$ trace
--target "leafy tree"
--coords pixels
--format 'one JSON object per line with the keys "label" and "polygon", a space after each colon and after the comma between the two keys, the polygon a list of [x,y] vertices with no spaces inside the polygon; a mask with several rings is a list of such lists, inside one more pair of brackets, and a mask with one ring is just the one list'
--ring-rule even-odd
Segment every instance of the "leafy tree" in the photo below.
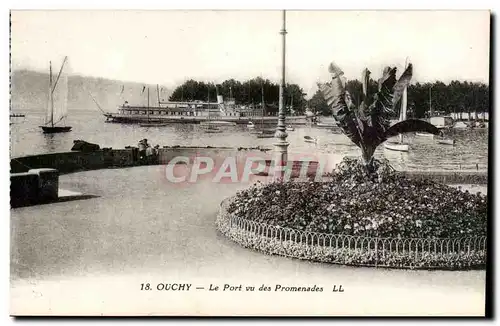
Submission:
{"label": "leafy tree", "polygon": [[[206,101],[210,92],[210,101],[215,101],[217,94],[221,95],[226,99],[233,97],[237,105],[252,105],[256,107],[260,107],[263,99],[266,106],[266,113],[277,114],[279,106],[279,85],[261,77],[258,77],[241,82],[233,79],[226,80],[217,85],[211,83],[199,82],[192,79],[188,80],[174,90],[169,99],[171,101]],[[295,112],[297,114],[304,113],[307,102],[305,99],[305,94],[298,84],[287,84],[284,91],[285,99],[285,109],[289,114],[292,105]]]}
{"label": "leafy tree", "polygon": [[318,89],[316,92],[309,101],[309,107],[311,108],[313,112],[315,112],[320,115],[326,116],[330,116],[332,115],[332,111],[320,90]]}

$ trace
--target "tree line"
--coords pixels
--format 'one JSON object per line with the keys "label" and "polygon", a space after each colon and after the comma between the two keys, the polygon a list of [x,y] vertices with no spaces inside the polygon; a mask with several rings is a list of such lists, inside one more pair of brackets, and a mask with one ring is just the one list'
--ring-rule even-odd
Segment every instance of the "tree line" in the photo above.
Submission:
{"label": "tree line", "polygon": [[[266,112],[275,114],[278,110],[279,98],[279,84],[271,82],[270,80],[258,77],[242,82],[234,79],[230,79],[218,84],[208,82],[198,81],[192,79],[188,80],[181,85],[175,88],[168,101],[206,101],[215,102],[217,94],[223,96],[225,100],[233,98],[237,105],[244,105],[260,107],[263,99],[265,104]],[[285,91],[285,105],[287,113],[290,113],[292,108],[295,114],[303,114],[307,105],[306,95],[301,87],[296,84],[286,84]]]}
{"label": "tree line", "polygon": [[[408,86],[407,111],[408,118],[423,118],[428,116],[431,108],[434,113],[441,113],[446,114],[464,112],[489,112],[490,102],[489,100],[490,94],[489,86],[483,83],[463,82],[454,80],[448,84],[438,81],[431,83],[418,83]],[[323,96],[318,90],[309,101],[309,106],[320,115],[330,116],[332,113]],[[346,87],[354,101],[358,104],[362,93],[362,83],[358,80],[348,80]],[[377,90],[377,81],[370,79],[368,86],[368,94],[374,94]],[[398,118],[399,112],[396,110],[394,118]]]}

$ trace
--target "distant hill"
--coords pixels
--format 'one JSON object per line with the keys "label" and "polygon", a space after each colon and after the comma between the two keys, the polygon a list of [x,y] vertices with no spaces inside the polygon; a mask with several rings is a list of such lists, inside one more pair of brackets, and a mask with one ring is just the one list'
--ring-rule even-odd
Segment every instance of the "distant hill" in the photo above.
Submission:
{"label": "distant hill", "polygon": [[[127,101],[132,104],[147,104],[147,89],[142,93],[144,86],[149,87],[150,91],[150,105],[156,105],[158,101],[157,92],[157,86],[131,82],[125,82],[103,78],[75,75],[71,75],[68,80],[68,109],[83,109],[96,110],[97,108],[89,94],[91,93],[105,111],[115,112],[117,107]],[[14,70],[11,76],[11,108],[16,111],[31,110],[44,110],[47,104],[49,75],[45,73],[28,70]],[[169,89],[160,85],[160,96],[161,100],[167,100],[171,93]]]}

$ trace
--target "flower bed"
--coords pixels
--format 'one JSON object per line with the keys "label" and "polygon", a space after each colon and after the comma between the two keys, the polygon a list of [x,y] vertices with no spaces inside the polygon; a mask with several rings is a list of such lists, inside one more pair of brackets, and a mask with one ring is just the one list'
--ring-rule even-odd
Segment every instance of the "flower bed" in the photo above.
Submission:
{"label": "flower bed", "polygon": [[369,266],[395,268],[420,269],[447,269],[452,270],[463,269],[484,268],[486,263],[486,237],[473,237],[454,239],[417,239],[371,238],[367,237],[325,234],[300,231],[247,220],[228,213],[228,208],[234,198],[223,201],[216,223],[217,229],[227,237],[246,248],[257,250],[266,254],[277,255],[313,261],[356,266]]}
{"label": "flower bed", "polygon": [[367,176],[356,160],[345,159],[328,182],[292,182],[257,185],[241,192],[222,205],[217,224],[219,231],[245,247],[256,249],[269,254],[277,254],[304,259],[350,265],[382,266],[404,268],[442,268],[447,269],[484,268],[486,259],[486,236],[487,202],[486,197],[480,194],[473,194],[426,180],[413,180],[397,174],[386,164],[380,164],[376,174]]}
{"label": "flower bed", "polygon": [[329,182],[291,182],[263,184],[258,183],[248,189],[239,192],[232,203],[228,208],[228,212],[252,221],[257,221],[272,225],[313,232],[375,237],[414,238],[454,238],[470,236],[485,236],[488,212],[487,199],[484,195],[471,193],[445,185],[422,179],[412,179],[391,170],[390,166],[382,164],[375,175],[367,177],[356,159],[345,159],[331,176]]}

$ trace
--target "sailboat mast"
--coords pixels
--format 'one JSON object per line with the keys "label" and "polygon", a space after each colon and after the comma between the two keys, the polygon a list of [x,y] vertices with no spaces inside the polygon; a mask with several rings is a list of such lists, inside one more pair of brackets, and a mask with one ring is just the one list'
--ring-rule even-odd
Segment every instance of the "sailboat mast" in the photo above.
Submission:
{"label": "sailboat mast", "polygon": [[[401,108],[400,121],[402,121],[406,120],[407,101],[407,88],[405,87],[403,91],[401,102]],[[399,136],[400,142],[402,145],[403,141],[403,134],[401,134]]]}
{"label": "sailboat mast", "polygon": [[432,107],[432,85],[429,89],[429,118],[431,118],[433,114]]}
{"label": "sailboat mast", "polygon": [[149,105],[150,97],[149,88],[148,86],[147,93],[147,98],[148,96],[147,103],[147,115],[148,123],[150,119],[149,116],[149,109],[150,103]]}
{"label": "sailboat mast", "polygon": [[[402,97],[401,100],[401,106],[400,121],[402,121],[406,120],[407,106],[407,87],[405,87],[403,91]],[[399,139],[401,144],[403,144],[403,140],[404,140],[403,134],[399,134]],[[406,59],[405,66],[405,71],[407,68],[407,61]]]}
{"label": "sailboat mast", "polygon": [[54,111],[53,102],[53,96],[52,77],[52,71],[51,60],[49,63],[49,74],[50,92],[50,102],[51,118],[50,120],[52,128],[54,126],[53,115]]}
{"label": "sailboat mast", "polygon": [[262,128],[264,123],[265,108],[264,94],[263,83],[261,83],[261,88],[262,104],[262,111],[261,116],[262,114],[261,120],[261,122]]}

